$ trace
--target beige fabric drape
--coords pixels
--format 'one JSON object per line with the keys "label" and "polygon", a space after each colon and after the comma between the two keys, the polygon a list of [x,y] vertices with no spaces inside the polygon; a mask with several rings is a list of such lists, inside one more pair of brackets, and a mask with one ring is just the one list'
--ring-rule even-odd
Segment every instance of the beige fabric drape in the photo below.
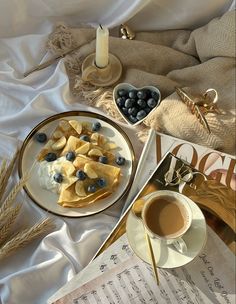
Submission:
{"label": "beige fabric drape", "polygon": [[[192,31],[186,30],[173,30],[154,32],[137,32],[135,40],[124,40],[120,38],[110,36],[110,51],[120,59],[123,65],[123,74],[119,82],[128,82],[138,87],[149,85],[157,86],[160,90],[162,95],[162,101],[159,107],[144,121],[144,125],[155,129],[159,131],[185,140],[233,154],[235,153],[235,30],[235,11],[231,11],[219,18],[215,18],[208,24]],[[66,57],[65,62],[73,94],[83,96],[86,102],[96,107],[102,107],[104,111],[117,118],[121,118],[112,103],[112,88],[96,88],[81,82],[80,68],[82,60],[89,54],[95,51],[95,29],[71,29],[60,24],[50,36],[48,44],[49,48],[57,54],[77,46],[81,46],[77,51]],[[207,113],[206,118],[212,132],[209,136],[207,131],[179,98],[175,92],[175,86],[182,87],[188,92],[194,95],[205,92],[209,88],[217,89],[219,96],[218,107],[224,114]]]}

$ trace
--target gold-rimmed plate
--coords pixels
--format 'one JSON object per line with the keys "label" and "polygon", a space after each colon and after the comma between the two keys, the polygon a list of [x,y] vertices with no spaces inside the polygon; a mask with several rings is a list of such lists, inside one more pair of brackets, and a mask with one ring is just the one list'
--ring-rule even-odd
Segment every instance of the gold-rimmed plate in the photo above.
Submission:
{"label": "gold-rimmed plate", "polygon": [[[121,127],[106,117],[95,113],[83,111],[70,111],[54,115],[44,120],[35,127],[28,135],[24,141],[20,151],[18,171],[20,177],[30,171],[30,177],[26,183],[24,189],[30,198],[37,204],[44,209],[58,215],[70,217],[81,217],[91,215],[103,211],[121,199],[127,191],[132,183],[134,171],[134,150],[128,137]],[[116,143],[118,147],[115,152],[118,155],[125,157],[126,161],[125,166],[120,166],[121,170],[121,175],[119,184],[115,191],[106,198],[99,200],[84,207],[78,208],[66,208],[61,206],[57,203],[58,199],[58,194],[52,192],[46,189],[41,188],[39,182],[38,168],[36,159],[39,152],[43,147],[45,145],[36,141],[35,138],[36,133],[41,132],[46,133],[49,138],[61,119],[65,119],[70,120],[74,119],[79,121],[92,123],[96,121],[101,123],[102,127],[99,133],[109,138],[111,141]]]}

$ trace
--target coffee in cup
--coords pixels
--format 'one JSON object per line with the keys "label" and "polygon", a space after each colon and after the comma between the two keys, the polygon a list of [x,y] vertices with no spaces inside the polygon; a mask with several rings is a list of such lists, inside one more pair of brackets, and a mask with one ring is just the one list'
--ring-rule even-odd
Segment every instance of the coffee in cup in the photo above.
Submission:
{"label": "coffee in cup", "polygon": [[153,238],[156,238],[165,242],[167,245],[172,244],[175,246],[178,251],[183,252],[187,250],[187,246],[183,240],[182,237],[187,231],[191,225],[192,217],[191,209],[185,196],[179,193],[172,191],[165,190],[161,191],[156,191],[149,195],[146,200],[142,212],[142,216],[143,222],[148,234]]}

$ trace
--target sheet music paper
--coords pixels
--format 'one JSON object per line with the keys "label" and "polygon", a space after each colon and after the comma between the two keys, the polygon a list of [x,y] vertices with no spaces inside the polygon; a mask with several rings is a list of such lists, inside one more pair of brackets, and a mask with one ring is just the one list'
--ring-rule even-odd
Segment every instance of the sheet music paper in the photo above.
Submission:
{"label": "sheet music paper", "polygon": [[134,255],[128,244],[126,234],[119,239],[80,273],[73,285],[74,290],[60,299],[53,303],[79,304],[109,303],[118,304],[136,303],[167,303],[190,304],[215,303],[224,304],[235,303],[236,299],[235,294],[235,257],[215,233],[212,229],[208,227],[208,238],[207,245],[194,261],[187,265],[182,267],[170,269],[159,269],[160,287],[157,286],[153,277],[151,266],[144,262]]}

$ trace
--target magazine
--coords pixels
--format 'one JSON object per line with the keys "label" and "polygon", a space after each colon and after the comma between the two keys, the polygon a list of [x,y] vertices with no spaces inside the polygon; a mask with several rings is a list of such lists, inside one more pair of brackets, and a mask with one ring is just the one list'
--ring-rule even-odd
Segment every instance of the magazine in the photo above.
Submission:
{"label": "magazine", "polygon": [[231,155],[189,142],[151,130],[150,129],[149,135],[138,164],[133,184],[130,190],[123,209],[123,213],[125,211],[137,193],[151,175],[156,165],[162,160],[165,155],[169,152],[190,164],[194,168],[236,192],[236,157]]}
{"label": "magazine", "polygon": [[[50,303],[60,304],[89,303],[118,304],[127,303],[184,303],[235,303],[235,287],[234,283],[235,277],[235,257],[228,249],[211,228],[206,225],[204,216],[196,203],[190,202],[193,215],[193,224],[183,237],[189,250],[184,254],[180,253],[172,246],[164,246],[159,243],[152,242],[158,267],[160,285],[158,287],[154,279],[148,253],[148,248],[145,242],[144,228],[130,211],[126,210],[126,232],[104,251],[70,282]],[[174,156],[169,152],[154,171],[149,179],[137,195],[131,204],[135,203],[138,199],[146,197],[163,188],[163,174],[175,158],[177,168],[182,167],[182,161]]]}

